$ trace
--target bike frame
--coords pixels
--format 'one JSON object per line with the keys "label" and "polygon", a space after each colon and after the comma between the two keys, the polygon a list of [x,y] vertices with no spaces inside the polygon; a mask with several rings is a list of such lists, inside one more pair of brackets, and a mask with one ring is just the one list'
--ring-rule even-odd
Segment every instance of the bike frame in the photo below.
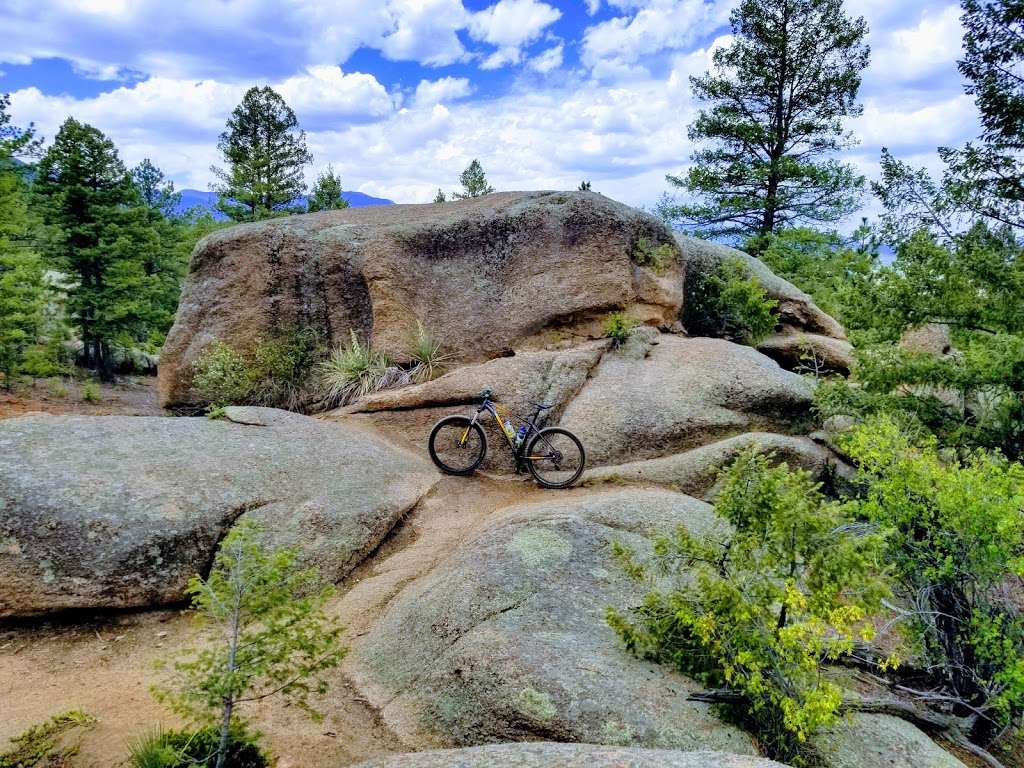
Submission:
{"label": "bike frame", "polygon": [[[460,439],[460,445],[464,444],[473,425],[477,424],[482,413],[487,412],[492,416],[505,440],[515,460],[517,473],[521,467],[523,461],[532,461],[550,458],[546,455],[542,456],[522,456],[534,433],[540,434],[540,428],[536,425],[536,420],[544,409],[538,408],[534,415],[531,419],[527,419],[502,407],[497,403],[489,399],[484,399],[474,415],[471,424],[467,428]],[[519,447],[515,446],[514,435],[511,436],[506,432],[503,419],[507,417],[510,421],[516,419],[520,424],[528,427],[527,433]]]}

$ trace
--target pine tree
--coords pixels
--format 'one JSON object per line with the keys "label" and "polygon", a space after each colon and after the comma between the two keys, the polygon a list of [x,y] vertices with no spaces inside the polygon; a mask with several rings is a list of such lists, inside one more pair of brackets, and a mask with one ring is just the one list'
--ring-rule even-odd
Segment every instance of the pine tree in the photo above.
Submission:
{"label": "pine tree", "polygon": [[488,184],[484,170],[477,159],[473,159],[460,176],[460,182],[463,187],[463,192],[453,192],[453,197],[457,199],[465,199],[477,197],[492,193],[496,190]]}
{"label": "pine tree", "polygon": [[96,128],[69,118],[61,127],[53,144],[40,161],[33,189],[47,235],[46,256],[50,267],[67,275],[67,308],[83,344],[84,365],[96,369],[105,379],[113,376],[114,346],[126,347],[148,339],[154,326],[166,320],[166,308],[161,308],[161,294],[166,298],[166,279],[175,280],[165,250],[173,248],[173,239],[155,224],[164,217],[143,204],[112,141]]}
{"label": "pine tree", "polygon": [[439,188],[435,197],[433,201],[435,203],[443,203],[447,201],[447,197],[443,190]]}
{"label": "pine tree", "polygon": [[963,149],[941,148],[939,154],[947,165],[944,187],[951,205],[1001,225],[1024,230],[1024,78],[1020,74],[1024,59],[1024,0],[964,0],[963,5],[964,46],[965,56],[959,63],[960,72],[967,78],[966,92],[974,97],[981,117],[982,133],[977,143],[968,143]]}
{"label": "pine tree", "polygon": [[864,180],[850,167],[829,156],[855,142],[843,126],[844,119],[862,113],[857,100],[861,71],[868,65],[869,49],[863,42],[868,28],[863,18],[851,19],[843,12],[841,0],[744,0],[730,15],[734,42],[714,52],[714,71],[690,79],[696,96],[708,105],[689,128],[690,139],[712,143],[692,156],[693,166],[685,175],[667,177],[670,184],[698,198],[698,203],[668,201],[661,210],[667,217],[711,236],[764,235],[793,224],[837,221],[856,209]]}
{"label": "pine tree", "polygon": [[141,163],[131,170],[132,180],[143,204],[166,217],[172,216],[181,199],[181,194],[176,192],[173,183],[165,177],[163,171],[153,164],[149,158],[145,158]]}
{"label": "pine tree", "polygon": [[342,188],[340,176],[336,175],[332,166],[328,165],[327,169],[319,175],[307,199],[307,211],[312,212],[344,209],[349,207],[349,203],[342,195]]}
{"label": "pine tree", "polygon": [[27,191],[20,172],[25,166],[15,163],[18,156],[31,157],[38,149],[40,143],[32,126],[24,130],[11,125],[8,112],[9,98],[4,94],[0,99],[0,371],[5,389],[10,389],[17,374],[23,371],[33,348],[40,349],[46,299],[46,286],[42,261],[25,240],[28,232]]}
{"label": "pine tree", "polygon": [[252,221],[297,211],[296,201],[305,191],[303,167],[313,161],[305,142],[305,133],[300,129],[294,112],[274,90],[266,86],[250,88],[232,114],[217,146],[228,168],[224,169],[215,167],[211,169],[222,182],[216,189],[220,197],[216,208],[235,221]]}

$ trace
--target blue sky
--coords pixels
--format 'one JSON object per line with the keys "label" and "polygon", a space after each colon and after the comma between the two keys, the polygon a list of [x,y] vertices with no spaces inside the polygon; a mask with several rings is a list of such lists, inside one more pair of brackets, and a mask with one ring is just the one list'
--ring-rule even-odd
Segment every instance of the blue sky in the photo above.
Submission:
{"label": "blue sky", "polygon": [[[182,187],[208,188],[218,135],[247,86],[270,83],[295,109],[315,159],[309,178],[331,162],[348,188],[404,202],[422,202],[457,186],[458,172],[477,156],[497,189],[574,188],[585,178],[600,192],[636,205],[652,205],[666,188],[664,174],[683,170],[693,149],[685,130],[697,110],[687,80],[707,68],[713,48],[728,41],[728,14],[735,0],[275,0],[7,0],[0,9],[0,91],[10,92],[15,123],[33,122],[49,138],[69,114],[95,125],[112,137],[129,165],[149,156]],[[961,143],[977,133],[976,112],[956,70],[961,34],[958,5],[940,0],[846,0],[847,12],[868,19],[873,59],[861,89],[865,115],[849,122],[861,142],[846,158],[874,177],[881,145],[918,164],[936,167],[935,147]]]}

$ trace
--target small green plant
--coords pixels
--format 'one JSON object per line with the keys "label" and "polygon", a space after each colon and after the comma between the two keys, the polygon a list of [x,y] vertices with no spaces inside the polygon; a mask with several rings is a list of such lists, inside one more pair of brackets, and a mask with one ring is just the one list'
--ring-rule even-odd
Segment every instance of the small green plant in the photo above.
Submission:
{"label": "small green plant", "polygon": [[196,392],[214,408],[246,403],[253,388],[252,373],[245,358],[231,347],[219,340],[215,340],[207,346],[192,365],[192,385]]}
{"label": "small green plant", "polygon": [[70,760],[78,751],[78,744],[67,745],[63,740],[74,729],[89,727],[97,721],[88,714],[78,711],[68,711],[53,717],[45,722],[32,727],[21,734],[11,739],[11,749],[0,754],[0,768],[63,768],[70,765]]}
{"label": "small green plant", "polygon": [[613,549],[629,575],[652,587],[630,619],[613,609],[607,618],[632,653],[676,667],[711,688],[724,689],[725,701],[739,701],[737,715],[747,722],[771,756],[795,765],[808,758],[807,740],[814,732],[837,721],[842,691],[822,676],[823,664],[851,651],[855,641],[872,638],[869,616],[888,592],[881,577],[882,538],[854,522],[840,505],[826,500],[807,472],[772,465],[771,458],[748,448],[723,473],[723,487],[715,502],[715,513],[729,524],[695,537],[684,528],[655,540],[653,564],[641,562],[633,552],[618,544]]}
{"label": "small green plant", "polygon": [[[197,768],[201,766],[212,766],[216,759],[219,742],[219,731],[211,726],[195,730],[158,730],[140,736],[129,744],[129,758],[132,768]],[[260,746],[258,734],[250,731],[240,724],[234,724],[230,731],[225,762],[226,768],[264,768],[271,763]]]}
{"label": "small green plant", "polygon": [[172,675],[166,687],[154,689],[156,697],[199,726],[213,728],[217,735],[215,768],[225,768],[233,728],[241,727],[236,708],[279,695],[315,718],[320,717],[310,704],[310,697],[327,692],[326,671],[338,665],[347,651],[340,643],[341,627],[323,612],[324,603],[333,595],[333,587],[322,586],[317,570],[298,567],[296,549],[289,548],[270,551],[261,543],[261,528],[255,523],[244,519],[233,527],[221,544],[208,578],[193,576],[187,589],[194,611],[205,627],[207,643],[196,649],[186,649],[172,665]]}
{"label": "small green plant", "polygon": [[427,381],[436,377],[444,368],[450,356],[442,351],[442,345],[439,339],[424,327],[421,321],[417,321],[416,329],[410,342],[409,353],[413,366],[409,373],[411,380],[416,381]]}
{"label": "small green plant", "polygon": [[385,354],[373,350],[369,343],[361,343],[352,329],[349,345],[337,347],[319,367],[323,404],[328,407],[340,406],[369,393],[408,383],[410,379],[409,372],[394,364]]}
{"label": "small green plant", "polygon": [[603,322],[603,329],[605,337],[611,340],[613,347],[618,347],[625,343],[639,324],[639,321],[635,318],[622,312],[617,311],[609,314]]}
{"label": "small green plant", "polygon": [[776,311],[778,302],[768,296],[760,282],[737,257],[722,262],[710,275],[689,271],[686,277],[686,297],[683,320],[690,334],[723,338],[754,346],[774,331],[777,323]]}
{"label": "small green plant", "polygon": [[98,383],[91,380],[87,380],[82,385],[80,395],[83,402],[90,403],[97,403],[102,402],[102,394],[101,389]]}
{"label": "small green plant", "polygon": [[663,272],[672,264],[678,260],[678,252],[670,243],[663,243],[656,246],[645,238],[640,238],[634,246],[631,252],[631,259],[639,266],[651,269],[657,273]]}

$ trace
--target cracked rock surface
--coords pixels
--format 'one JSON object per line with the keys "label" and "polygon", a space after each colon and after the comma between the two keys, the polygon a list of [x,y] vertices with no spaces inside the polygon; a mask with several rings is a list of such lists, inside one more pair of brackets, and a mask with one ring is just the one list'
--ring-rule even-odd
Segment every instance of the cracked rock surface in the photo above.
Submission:
{"label": "cracked rock surface", "polygon": [[695,683],[662,667],[639,660],[626,653],[603,617],[608,606],[626,607],[636,599],[636,588],[612,561],[611,546],[616,539],[641,551],[650,547],[647,535],[685,525],[695,532],[716,524],[711,506],[683,494],[660,490],[621,490],[512,506],[495,513],[469,541],[395,598],[374,628],[357,643],[345,667],[367,697],[380,710],[387,725],[407,744],[457,746],[509,740],[544,740],[687,749],[710,749],[755,755],[749,736],[717,718],[706,705],[685,700]]}
{"label": "cracked rock surface", "polygon": [[33,416],[0,421],[0,584],[0,618],[80,608],[127,608],[182,602],[188,577],[207,571],[218,542],[241,514],[258,520],[275,545],[298,545],[306,561],[318,566],[325,577],[335,582],[348,573],[436,481],[437,476],[426,460],[396,448],[352,425],[333,424],[272,409],[228,409],[228,419],[140,417]]}

